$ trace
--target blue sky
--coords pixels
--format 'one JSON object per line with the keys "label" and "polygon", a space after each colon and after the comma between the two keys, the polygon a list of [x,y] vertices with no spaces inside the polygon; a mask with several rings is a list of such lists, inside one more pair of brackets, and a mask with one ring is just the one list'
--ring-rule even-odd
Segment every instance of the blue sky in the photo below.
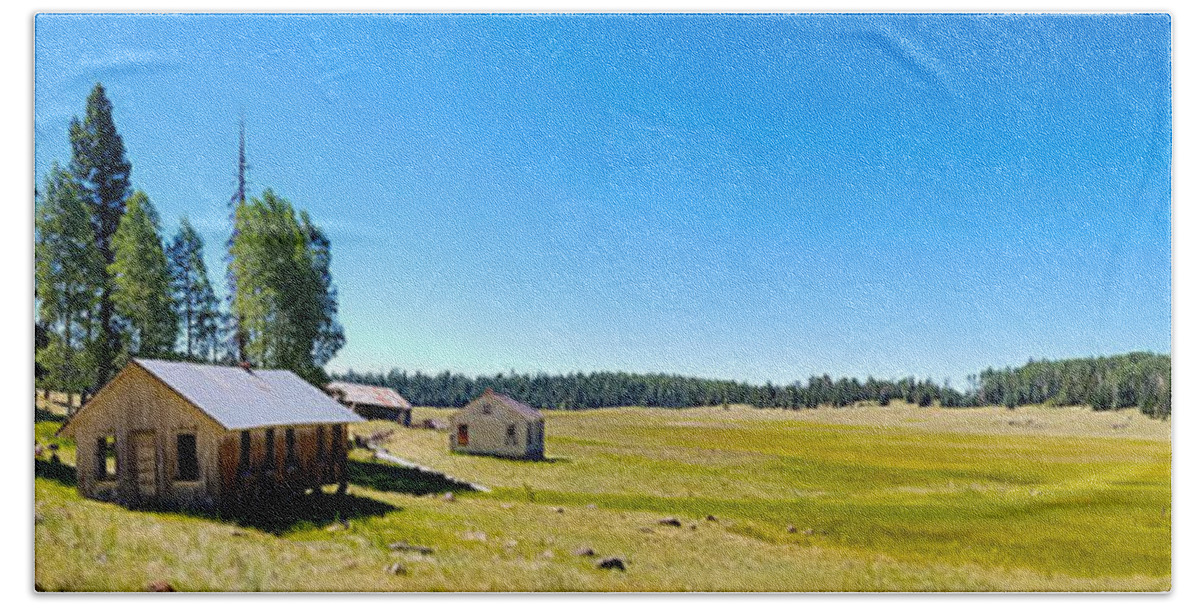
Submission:
{"label": "blue sky", "polygon": [[815,374],[931,377],[961,385],[968,373],[1029,359],[1171,349],[1171,114],[1170,19],[1164,15],[984,16],[926,15],[709,16],[41,16],[35,24],[35,177],[70,157],[66,128],[97,80],[107,87],[132,164],[134,185],[148,193],[171,233],[184,213],[203,231],[213,274],[221,273],[240,112],[245,114],[252,195],[269,187],[311,213],[331,234],[346,346],[329,368],[500,371],[659,371],[758,381],[789,381]]}

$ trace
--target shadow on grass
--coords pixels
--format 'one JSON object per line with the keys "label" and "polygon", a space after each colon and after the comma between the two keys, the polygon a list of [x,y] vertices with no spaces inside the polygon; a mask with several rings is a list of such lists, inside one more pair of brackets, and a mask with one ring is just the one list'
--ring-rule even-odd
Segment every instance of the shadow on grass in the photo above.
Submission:
{"label": "shadow on grass", "polygon": [[[221,520],[276,535],[308,528],[321,528],[334,524],[349,524],[358,519],[382,516],[402,509],[393,505],[366,497],[349,494],[341,495],[318,493],[285,499],[262,501],[253,505],[244,505],[224,515]],[[212,516],[212,513],[202,513],[201,516]]]}
{"label": "shadow on grass", "polygon": [[74,487],[76,484],[76,471],[75,467],[59,462],[48,460],[35,459],[35,477],[57,482],[64,485]]}
{"label": "shadow on grass", "polygon": [[350,483],[379,491],[400,493],[420,496],[432,494],[440,494],[448,492],[460,493],[473,491],[470,485],[448,478],[441,474],[377,462],[368,462],[352,460],[348,463],[348,475]]}
{"label": "shadow on grass", "polygon": [[64,422],[68,419],[65,415],[53,413],[43,408],[39,408],[35,407],[35,423],[46,422]]}

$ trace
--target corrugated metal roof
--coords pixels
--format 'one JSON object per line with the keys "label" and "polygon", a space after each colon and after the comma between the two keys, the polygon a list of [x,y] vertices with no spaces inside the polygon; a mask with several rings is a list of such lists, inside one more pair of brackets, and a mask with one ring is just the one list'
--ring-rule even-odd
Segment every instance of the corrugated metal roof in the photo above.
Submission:
{"label": "corrugated metal roof", "polygon": [[327,391],[337,391],[341,393],[345,402],[406,410],[412,409],[411,404],[392,388],[343,382],[332,382],[327,385]]}
{"label": "corrugated metal roof", "polygon": [[541,412],[531,406],[488,388],[478,399],[489,399],[504,405],[512,409],[527,419],[539,420],[543,419]]}
{"label": "corrugated metal roof", "polygon": [[365,421],[292,372],[285,370],[262,370],[136,358],[134,361],[226,428],[232,430],[271,426],[353,423]]}

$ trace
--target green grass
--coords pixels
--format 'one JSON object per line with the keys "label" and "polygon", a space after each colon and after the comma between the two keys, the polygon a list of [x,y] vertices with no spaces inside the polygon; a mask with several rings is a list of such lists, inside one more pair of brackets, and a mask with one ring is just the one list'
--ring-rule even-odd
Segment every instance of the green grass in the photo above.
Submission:
{"label": "green grass", "polygon": [[[445,432],[400,429],[388,442],[392,452],[493,489],[489,492],[463,492],[434,477],[416,476],[367,459],[358,451],[349,530],[328,529],[329,517],[272,528],[247,528],[205,516],[135,512],[79,498],[70,485],[48,474],[36,480],[35,558],[37,582],[47,589],[140,589],[153,580],[166,580],[179,589],[254,590],[1163,590],[1170,588],[1170,423],[1138,423],[1127,429],[1089,411],[1022,410],[1019,428],[1005,410],[960,412],[911,408],[802,412],[764,412],[737,407],[674,411],[631,409],[549,413],[547,422],[548,462],[527,462],[448,453]],[[583,545],[627,559],[627,573],[603,571],[571,550]],[[387,545],[398,540],[435,547],[429,556],[391,552]],[[384,568],[397,561],[407,564],[408,575],[385,575]],[[35,431],[42,443],[57,423],[39,421]],[[685,524],[678,528],[656,525],[662,517],[678,517]],[[420,409],[413,420],[449,412]],[[444,491],[456,491],[453,503],[437,498]],[[357,432],[384,425],[370,422]]]}

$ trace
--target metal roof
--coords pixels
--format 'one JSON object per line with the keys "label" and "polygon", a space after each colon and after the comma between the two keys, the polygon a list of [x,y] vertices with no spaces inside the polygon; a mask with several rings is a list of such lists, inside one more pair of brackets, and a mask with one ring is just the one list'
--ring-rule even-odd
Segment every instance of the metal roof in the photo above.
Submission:
{"label": "metal roof", "polygon": [[355,423],[364,420],[292,372],[285,370],[263,370],[135,358],[136,363],[227,429],[236,430],[270,426]]}
{"label": "metal roof", "polygon": [[538,420],[542,420],[543,416],[541,412],[529,405],[512,398],[506,395],[496,392],[489,387],[478,399],[487,399],[508,407],[527,419]]}
{"label": "metal roof", "polygon": [[411,405],[406,399],[393,389],[384,387],[343,382],[332,382],[327,385],[327,391],[341,392],[343,402],[406,410],[412,409]]}

